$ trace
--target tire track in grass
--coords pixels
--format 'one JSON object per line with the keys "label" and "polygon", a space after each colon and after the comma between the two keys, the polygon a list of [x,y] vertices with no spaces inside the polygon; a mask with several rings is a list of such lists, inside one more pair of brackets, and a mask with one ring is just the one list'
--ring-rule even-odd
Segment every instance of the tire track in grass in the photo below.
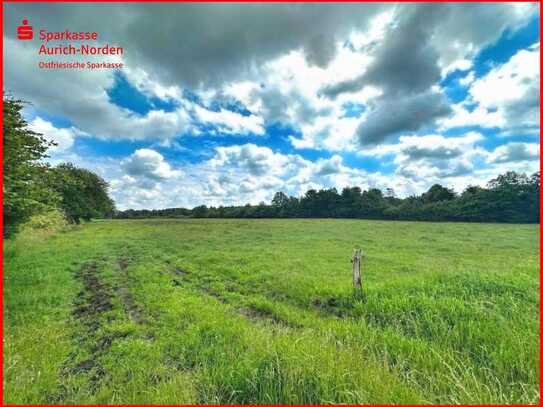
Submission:
{"label": "tire track in grass", "polygon": [[[143,310],[136,302],[129,288],[129,275],[127,269],[132,259],[124,256],[118,258],[116,264],[119,272],[116,276],[114,284],[106,282],[101,270],[105,265],[99,265],[97,261],[85,262],[75,274],[75,278],[82,282],[82,288],[73,301],[72,317],[76,327],[72,340],[76,349],[69,354],[62,366],[59,373],[61,381],[71,381],[70,376],[76,376],[86,375],[90,393],[95,394],[98,390],[103,379],[107,375],[107,371],[99,360],[108,353],[115,341],[122,340],[127,338],[133,334],[129,332],[110,331],[112,324],[120,318],[115,312],[120,303],[124,311],[124,315],[139,326],[147,325],[147,319]],[[61,403],[67,399],[72,389],[63,383],[61,383],[56,390],[48,396],[48,401],[55,403]],[[144,339],[153,340],[152,334],[146,334]],[[87,356],[81,358],[81,353]],[[106,262],[107,258],[101,259]]]}
{"label": "tire track in grass", "polygon": [[120,279],[117,291],[122,301],[124,310],[130,319],[137,325],[147,325],[147,320],[142,309],[137,304],[129,288],[129,280],[128,267],[132,260],[130,257],[122,257],[118,258],[117,263],[120,273]]}
{"label": "tire track in grass", "polygon": [[[88,355],[85,359],[77,361],[79,352],[75,351],[71,352],[61,367],[60,374],[62,380],[72,375],[88,374],[88,381],[91,393],[96,392],[100,382],[107,373],[99,361],[100,356],[108,351],[114,340],[123,335],[113,333],[104,333],[104,327],[107,322],[106,315],[114,310],[114,293],[112,288],[109,284],[105,283],[100,275],[100,268],[95,260],[83,264],[77,272],[75,276],[83,285],[73,302],[72,316],[75,322],[80,325],[82,329],[77,329],[73,337],[73,341],[78,351],[82,351]],[[47,397],[50,402],[62,402],[68,397],[70,390],[65,384],[61,383],[56,391]]]}
{"label": "tire track in grass", "polygon": [[[307,303],[303,303],[285,295],[277,295],[277,292],[271,292],[255,289],[248,289],[245,287],[237,287],[234,280],[227,281],[220,279],[218,281],[226,284],[226,290],[230,293],[234,292],[245,298],[249,298],[254,295],[263,297],[267,300],[273,303],[282,302],[302,313],[316,311],[322,319],[337,319],[341,320],[355,317],[353,314],[353,308],[360,302],[366,302],[366,294],[346,293],[342,292],[335,295],[330,295],[315,293]],[[185,283],[203,293],[216,299],[221,303],[225,303],[229,302],[226,296],[206,284],[210,279],[209,275],[200,278],[195,274],[183,268],[177,266],[173,266],[171,261],[166,261],[167,267],[174,276],[171,282],[175,287],[180,287]],[[256,310],[250,310],[254,307],[249,306],[241,311],[242,315],[255,319],[255,314],[259,313],[258,306]],[[267,310],[263,310],[264,320],[271,313]]]}
{"label": "tire track in grass", "polygon": [[237,308],[238,313],[251,321],[260,322],[270,323],[279,326],[283,328],[298,329],[305,328],[302,324],[295,322],[289,321],[283,318],[282,318],[271,310],[265,309],[260,308],[253,304],[249,304],[247,307]]}
{"label": "tire track in grass", "polygon": [[[200,292],[215,299],[220,303],[231,306],[238,314],[252,322],[257,323],[273,324],[282,328],[294,329],[303,328],[302,324],[296,323],[285,319],[278,315],[270,309],[264,309],[254,304],[247,304],[244,306],[236,306],[224,295],[208,286],[203,285],[193,278],[193,273],[185,269],[178,267],[171,269],[173,276],[172,283],[175,287],[182,287],[185,282],[189,283],[191,288],[194,288]],[[237,292],[241,295],[246,296],[243,292]]]}
{"label": "tire track in grass", "polygon": [[[315,312],[310,318],[318,317],[324,320],[341,320],[352,318],[353,307],[360,301],[366,301],[365,295],[360,295],[340,293],[335,296],[318,294],[314,295],[310,302],[304,304],[285,296],[278,298],[276,294],[258,290],[249,290],[244,287],[238,287],[230,281],[226,289],[230,293],[236,293],[245,298],[256,296],[261,297],[272,303],[283,303],[303,315]],[[186,285],[204,294],[212,297],[223,304],[230,303],[241,315],[254,321],[261,320],[268,320],[276,324],[282,324],[292,328],[298,328],[307,327],[305,323],[294,322],[281,317],[270,309],[260,307],[254,304],[248,304],[242,307],[236,307],[228,297],[206,284],[207,280],[202,281],[196,274],[183,268],[172,266],[171,262],[166,262],[168,268],[173,275],[172,285],[179,287]],[[218,281],[225,282],[223,279]]]}

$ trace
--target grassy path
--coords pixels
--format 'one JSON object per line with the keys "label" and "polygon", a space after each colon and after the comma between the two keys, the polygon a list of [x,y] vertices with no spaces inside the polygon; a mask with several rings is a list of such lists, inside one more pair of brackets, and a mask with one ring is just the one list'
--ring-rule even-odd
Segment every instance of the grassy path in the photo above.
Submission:
{"label": "grassy path", "polygon": [[[48,237],[24,237],[4,245],[4,343],[5,401],[9,403],[330,403],[334,402],[405,403],[502,403],[538,401],[539,375],[539,252],[537,225],[446,224],[341,220],[162,220],[154,221],[99,221]],[[357,300],[352,297],[349,258],[354,245],[361,245],[368,256],[363,259],[365,297]]]}

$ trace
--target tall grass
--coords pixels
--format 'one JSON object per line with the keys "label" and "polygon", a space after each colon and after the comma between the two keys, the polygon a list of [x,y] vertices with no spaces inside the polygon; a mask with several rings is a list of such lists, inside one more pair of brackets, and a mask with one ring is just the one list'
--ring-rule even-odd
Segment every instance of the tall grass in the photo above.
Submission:
{"label": "tall grass", "polygon": [[[5,242],[4,395],[8,403],[473,403],[537,403],[539,399],[539,254],[537,226],[332,220],[158,220],[154,221],[100,221],[38,239],[21,239]],[[363,247],[363,296],[353,296],[349,259],[354,246]],[[84,270],[97,278],[85,277]]]}

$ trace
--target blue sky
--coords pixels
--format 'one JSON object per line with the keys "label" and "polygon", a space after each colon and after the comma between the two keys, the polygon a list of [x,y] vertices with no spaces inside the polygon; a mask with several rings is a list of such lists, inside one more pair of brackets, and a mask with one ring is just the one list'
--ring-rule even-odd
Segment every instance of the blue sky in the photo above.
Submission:
{"label": "blue sky", "polygon": [[[112,194],[120,209],[256,203],[269,200],[279,190],[298,196],[312,188],[353,186],[391,188],[400,196],[422,193],[435,182],[461,190],[469,185],[483,185],[498,174],[511,170],[530,173],[539,169],[539,11],[535,4],[423,5],[406,4],[345,5],[282,7],[271,13],[257,7],[241,16],[234,4],[214,8],[194,6],[184,10],[185,4],[165,5],[151,17],[138,4],[106,9],[94,4],[87,14],[79,5],[55,14],[33,4],[6,4],[4,39],[5,86],[15,95],[33,103],[24,113],[33,128],[59,144],[49,152],[51,164],[69,161],[97,172],[110,182]],[[101,30],[104,42],[121,43],[127,53],[120,57],[103,57],[122,61],[126,67],[119,70],[45,71],[36,68],[38,42],[22,43],[14,39],[14,25],[23,15],[39,27]],[[111,27],[104,13],[122,20],[128,7],[137,26],[151,27],[142,39],[128,24]],[[169,36],[152,28],[153,18],[172,30]],[[219,27],[217,32],[202,31],[201,27]],[[171,6],[184,13],[172,13]]]}

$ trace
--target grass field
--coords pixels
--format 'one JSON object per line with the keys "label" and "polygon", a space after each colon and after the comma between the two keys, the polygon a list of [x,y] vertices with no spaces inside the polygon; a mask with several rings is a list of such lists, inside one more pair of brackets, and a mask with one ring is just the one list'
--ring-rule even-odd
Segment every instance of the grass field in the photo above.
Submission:
{"label": "grass field", "polygon": [[[152,220],[144,221],[96,221],[65,232],[42,237],[23,236],[4,245],[4,398],[7,403],[478,403],[539,402],[539,252],[538,225],[505,225],[395,222],[351,220]],[[357,244],[363,248],[363,298],[352,296],[350,255]]]}

